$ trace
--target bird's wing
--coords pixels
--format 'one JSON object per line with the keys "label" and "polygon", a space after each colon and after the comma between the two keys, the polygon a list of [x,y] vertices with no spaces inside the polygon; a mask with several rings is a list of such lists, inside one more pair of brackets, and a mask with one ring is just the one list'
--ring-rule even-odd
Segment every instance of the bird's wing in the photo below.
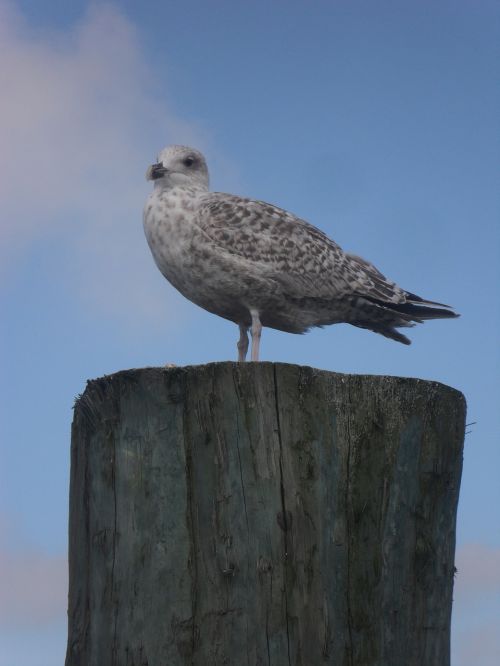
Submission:
{"label": "bird's wing", "polygon": [[383,276],[373,265],[357,256],[345,253],[337,244],[314,226],[280,208],[264,202],[221,193],[210,193],[201,200],[194,222],[218,248],[222,252],[236,257],[244,263],[262,272],[265,277],[279,282],[286,293],[295,298],[313,297],[320,298],[331,298],[356,295],[374,298],[384,302],[401,303],[405,301],[405,292]]}

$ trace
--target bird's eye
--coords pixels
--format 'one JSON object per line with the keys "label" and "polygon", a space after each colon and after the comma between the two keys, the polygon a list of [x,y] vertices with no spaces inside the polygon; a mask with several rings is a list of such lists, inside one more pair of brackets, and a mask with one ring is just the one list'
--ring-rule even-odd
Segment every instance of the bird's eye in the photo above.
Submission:
{"label": "bird's eye", "polygon": [[194,164],[195,160],[195,158],[191,156],[187,157],[186,157],[183,162],[185,166],[190,167]]}

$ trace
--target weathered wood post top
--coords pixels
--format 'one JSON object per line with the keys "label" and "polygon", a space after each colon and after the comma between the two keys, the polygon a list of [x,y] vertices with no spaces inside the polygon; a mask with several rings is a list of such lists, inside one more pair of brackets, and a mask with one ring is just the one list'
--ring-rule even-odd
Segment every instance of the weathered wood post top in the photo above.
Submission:
{"label": "weathered wood post top", "polygon": [[292,365],[265,363],[216,363],[202,366],[129,370],[90,382],[75,406],[71,457],[69,630],[66,666],[254,666],[262,664],[270,666],[407,666],[448,665],[454,564],[456,514],[461,473],[466,401],[458,391],[435,382],[393,377],[344,375]]}

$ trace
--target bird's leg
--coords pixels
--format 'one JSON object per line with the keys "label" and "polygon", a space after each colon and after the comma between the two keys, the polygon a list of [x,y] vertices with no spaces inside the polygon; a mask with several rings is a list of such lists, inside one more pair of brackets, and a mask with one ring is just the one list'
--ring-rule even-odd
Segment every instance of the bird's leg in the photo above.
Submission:
{"label": "bird's leg", "polygon": [[237,344],[238,352],[238,362],[245,362],[249,344],[248,335],[248,327],[240,324],[239,327],[240,333],[240,337]]}
{"label": "bird's leg", "polygon": [[258,311],[251,309],[250,312],[252,320],[251,332],[252,338],[252,344],[251,361],[259,361],[259,350],[262,327],[260,320]]}

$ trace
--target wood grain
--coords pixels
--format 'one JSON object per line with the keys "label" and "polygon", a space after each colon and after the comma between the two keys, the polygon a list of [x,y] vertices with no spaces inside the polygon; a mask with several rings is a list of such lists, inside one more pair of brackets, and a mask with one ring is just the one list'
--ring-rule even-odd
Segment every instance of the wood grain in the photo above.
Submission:
{"label": "wood grain", "polygon": [[66,666],[286,665],[385,666],[448,665],[455,543],[455,522],[461,473],[466,401],[458,391],[434,382],[393,377],[342,375],[293,365],[220,363],[182,368],[128,370],[90,382],[76,404],[73,426],[70,502],[70,559],[69,632]]}

